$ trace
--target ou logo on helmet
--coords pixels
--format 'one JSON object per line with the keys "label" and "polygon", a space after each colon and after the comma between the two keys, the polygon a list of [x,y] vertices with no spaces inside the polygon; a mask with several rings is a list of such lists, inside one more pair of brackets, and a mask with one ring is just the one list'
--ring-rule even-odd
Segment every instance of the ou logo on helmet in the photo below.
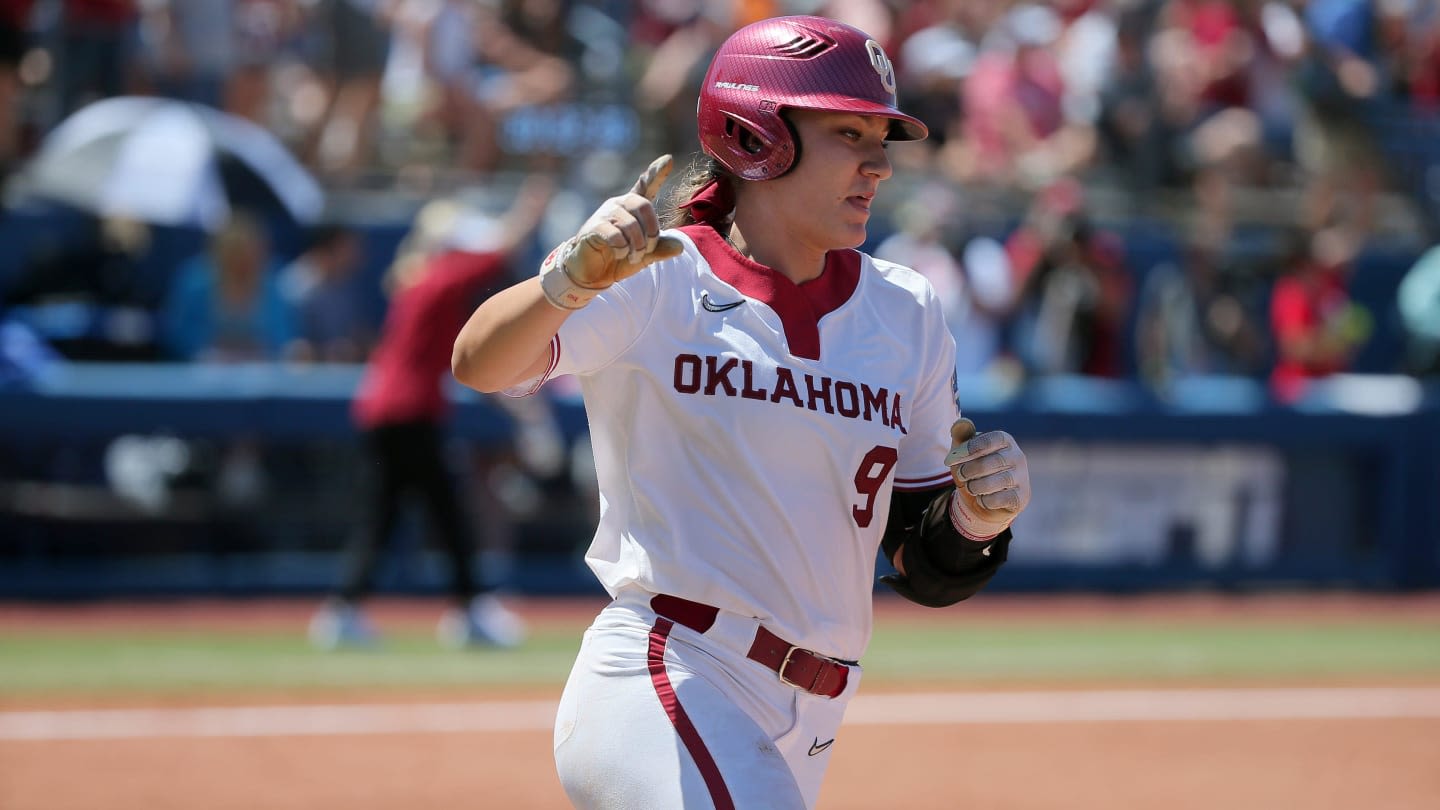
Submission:
{"label": "ou logo on helmet", "polygon": [[866,48],[872,66],[879,76],[882,84],[886,91],[892,95],[896,93],[896,82],[894,66],[879,43],[870,38],[866,43]]}

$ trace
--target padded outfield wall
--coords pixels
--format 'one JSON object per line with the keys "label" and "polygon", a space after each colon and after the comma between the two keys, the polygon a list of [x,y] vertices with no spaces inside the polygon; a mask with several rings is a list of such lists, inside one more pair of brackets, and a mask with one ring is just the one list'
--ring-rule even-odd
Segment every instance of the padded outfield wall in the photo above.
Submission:
{"label": "padded outfield wall", "polygon": [[[972,380],[961,385],[965,412],[984,428],[1003,427],[1019,438],[1031,460],[1036,500],[1017,525],[1011,563],[992,587],[999,589],[1133,591],[1203,587],[1234,589],[1352,587],[1383,590],[1440,587],[1440,392],[1399,376],[1339,377],[1293,408],[1274,405],[1253,380],[1192,380],[1163,401],[1137,385],[1055,377],[1006,394]],[[0,390],[0,598],[79,598],[134,594],[259,594],[324,592],[339,574],[338,552],[359,518],[364,483],[357,439],[346,413],[360,369],[71,364],[53,368],[27,385]],[[524,476],[510,447],[516,422],[487,399],[457,388],[453,459],[464,486],[490,576],[511,589],[532,593],[588,593],[597,589],[580,559],[595,518],[583,408],[560,387],[548,396],[570,456],[562,470]],[[398,535],[379,587],[387,593],[438,593],[446,572],[413,520]],[[237,445],[253,449],[255,486],[246,492],[221,460]]]}

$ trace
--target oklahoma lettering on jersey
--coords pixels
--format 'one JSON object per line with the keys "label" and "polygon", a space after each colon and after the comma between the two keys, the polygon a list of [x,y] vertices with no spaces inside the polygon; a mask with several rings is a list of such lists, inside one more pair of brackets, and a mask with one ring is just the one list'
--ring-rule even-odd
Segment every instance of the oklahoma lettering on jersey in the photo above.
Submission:
{"label": "oklahoma lettering on jersey", "polygon": [[652,265],[608,289],[567,319],[552,344],[550,375],[575,374],[584,394],[600,499],[600,518],[585,559],[611,595],[633,590],[675,595],[762,620],[773,632],[801,646],[839,658],[858,659],[869,641],[876,557],[894,489],[928,489],[948,484],[949,427],[959,415],[952,384],[955,348],[932,289],[919,273],[851,251],[831,251],[820,278],[800,286],[739,254],[709,226],[693,226],[670,232],[686,244],[684,254]]}
{"label": "oklahoma lettering on jersey", "polygon": [[[900,395],[882,387],[873,390],[869,385],[803,373],[804,397],[796,383],[797,372],[783,366],[777,367],[770,387],[757,387],[753,361],[734,357],[722,358],[711,355],[682,354],[675,357],[673,382],[676,391],[685,394],[736,396],[778,404],[784,402],[813,411],[819,410],[849,418],[876,421],[905,433]],[[728,376],[738,368],[740,380],[739,388]]]}

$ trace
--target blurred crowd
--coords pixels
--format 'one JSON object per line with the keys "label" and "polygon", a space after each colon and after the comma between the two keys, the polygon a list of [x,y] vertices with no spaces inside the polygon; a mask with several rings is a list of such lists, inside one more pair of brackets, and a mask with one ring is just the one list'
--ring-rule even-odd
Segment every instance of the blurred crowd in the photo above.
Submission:
{"label": "blurred crowd", "polygon": [[[1377,239],[1414,240],[1415,256],[1438,239],[1435,169],[1440,161],[1440,2],[1430,0],[425,0],[0,0],[0,166],[16,171],[62,120],[88,103],[115,96],[156,95],[199,102],[264,126],[333,194],[363,189],[431,197],[507,174],[553,174],[564,189],[551,204],[573,217],[657,152],[695,153],[695,97],[710,55],[731,30],[767,15],[808,12],[835,17],[874,34],[897,65],[901,107],[930,123],[930,140],[891,148],[897,172],[868,249],[926,273],[944,300],[960,347],[958,372],[1011,382],[1054,373],[1145,380],[1160,390],[1182,376],[1235,374],[1266,380],[1282,402],[1302,396],[1307,381],[1349,369],[1379,326],[1394,320],[1406,344],[1380,371],[1431,375],[1440,369],[1440,259],[1426,255],[1396,286],[1383,311],[1357,303],[1352,287],[1361,258]],[[141,306],[157,312],[156,357],[364,362],[384,316],[361,269],[396,259],[372,254],[355,228],[318,226],[285,255],[276,255],[261,220],[238,214],[214,232],[201,255],[177,264]],[[123,287],[118,268],[144,250],[137,224],[104,220],[83,273],[74,259],[35,261],[4,294],[10,303],[34,302],[45,291]],[[1159,260],[1127,248],[1163,214],[1178,234],[1175,251]],[[1257,222],[1271,237],[1258,248],[1240,249]],[[485,224],[458,217],[470,236]]]}

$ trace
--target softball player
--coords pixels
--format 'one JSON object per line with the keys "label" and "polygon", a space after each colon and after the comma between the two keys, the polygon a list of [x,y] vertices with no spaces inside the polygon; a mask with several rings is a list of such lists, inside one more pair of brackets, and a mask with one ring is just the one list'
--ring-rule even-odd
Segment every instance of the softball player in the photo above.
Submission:
{"label": "softball player", "polygon": [[882,47],[861,31],[820,17],[784,17],[742,27],[721,46],[705,79],[697,110],[705,159],[682,185],[664,228],[653,204],[671,166],[668,155],[655,161],[628,193],[608,200],[545,260],[539,276],[502,291],[478,308],[456,342],[452,363],[457,379],[482,391],[532,392],[551,375],[576,374],[584,391],[601,497],[601,517],[586,561],[613,598],[586,633],[558,712],[554,741],[559,778],[573,803],[582,808],[813,808],[870,636],[875,555],[882,546],[901,574],[886,581],[909,599],[931,606],[951,605],[982,588],[1006,557],[1010,523],[1031,497],[1024,455],[1003,431],[980,434],[958,413],[953,376],[955,347],[932,288],[917,272],[859,253],[877,186],[892,173],[884,142],[925,138],[926,126],[895,108],[894,71]]}

